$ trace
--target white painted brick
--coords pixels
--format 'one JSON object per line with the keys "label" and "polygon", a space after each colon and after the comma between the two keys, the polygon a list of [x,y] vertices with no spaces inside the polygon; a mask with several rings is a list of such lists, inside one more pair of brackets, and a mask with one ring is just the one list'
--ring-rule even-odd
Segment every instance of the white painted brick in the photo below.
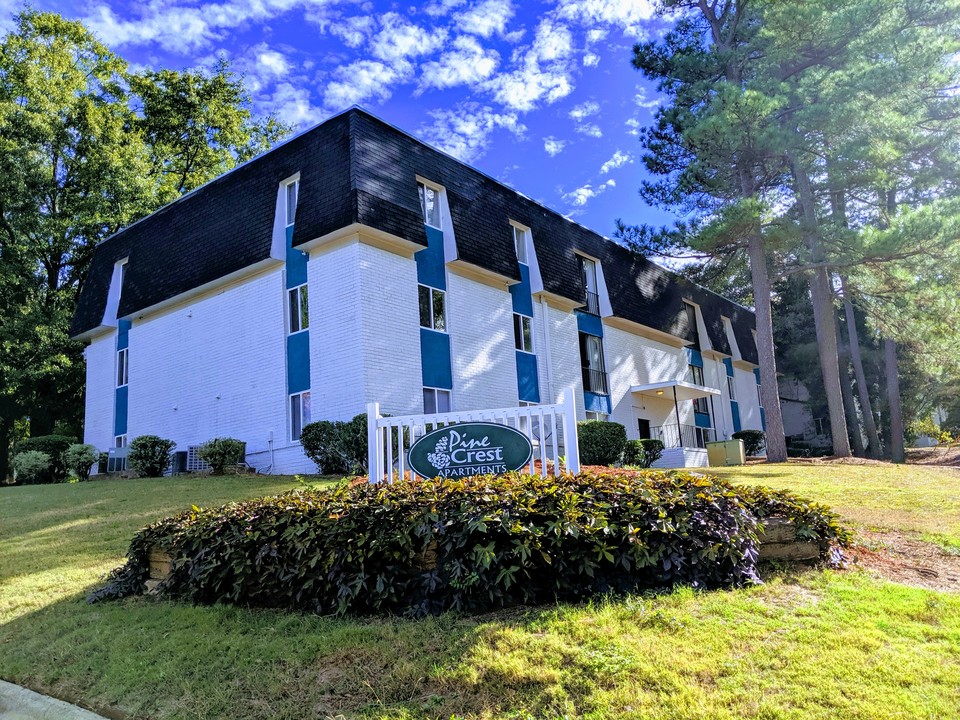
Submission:
{"label": "white painted brick", "polygon": [[100,451],[105,451],[114,446],[114,403],[116,380],[116,353],[117,331],[113,330],[94,339],[84,351],[86,363],[86,386],[84,442],[95,445]]}

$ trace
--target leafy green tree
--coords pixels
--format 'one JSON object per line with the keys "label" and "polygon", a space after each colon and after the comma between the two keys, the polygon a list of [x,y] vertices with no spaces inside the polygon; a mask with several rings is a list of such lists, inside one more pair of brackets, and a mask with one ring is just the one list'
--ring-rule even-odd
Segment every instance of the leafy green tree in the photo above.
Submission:
{"label": "leafy green tree", "polygon": [[253,119],[242,83],[221,63],[209,74],[193,72],[131,73],[127,63],[96,39],[81,23],[66,20],[57,14],[26,11],[17,16],[16,27],[0,41],[0,350],[0,476],[6,475],[8,450],[17,420],[28,416],[31,435],[49,434],[57,424],[77,435],[82,421],[83,382],[82,345],[68,339],[68,326],[96,244],[116,231],[272,144],[289,130],[271,118]]}

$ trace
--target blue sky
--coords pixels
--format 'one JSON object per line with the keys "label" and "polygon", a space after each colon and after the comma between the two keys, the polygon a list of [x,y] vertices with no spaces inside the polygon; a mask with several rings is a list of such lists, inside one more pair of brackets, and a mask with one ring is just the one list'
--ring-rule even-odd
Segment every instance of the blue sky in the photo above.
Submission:
{"label": "blue sky", "polygon": [[[364,2],[329,0],[223,0],[215,4],[186,0],[154,0],[147,2],[33,0],[32,6],[84,21],[108,46],[137,66],[179,68],[210,65],[218,56],[225,56],[244,74],[258,110],[274,112],[301,130],[351,105],[359,105],[602,234],[612,235],[616,217],[629,222],[668,222],[669,215],[644,206],[636,192],[644,176],[636,131],[651,122],[657,103],[655,88],[630,66],[632,43],[662,33],[664,21],[655,17],[649,0],[555,0],[548,2],[520,2],[516,0],[425,0],[419,3]],[[20,4],[0,0],[4,30]]]}

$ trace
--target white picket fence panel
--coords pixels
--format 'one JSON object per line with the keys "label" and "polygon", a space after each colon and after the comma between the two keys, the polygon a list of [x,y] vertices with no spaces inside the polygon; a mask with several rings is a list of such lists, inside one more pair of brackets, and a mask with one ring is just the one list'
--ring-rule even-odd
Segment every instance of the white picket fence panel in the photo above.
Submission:
{"label": "white picket fence panel", "polygon": [[[367,404],[368,428],[368,470],[371,483],[404,478],[408,474],[415,476],[408,462],[409,449],[416,440],[434,429],[465,422],[486,422],[505,425],[523,433],[533,444],[533,454],[525,471],[535,475],[535,463],[539,460],[542,474],[559,472],[561,463],[570,474],[579,472],[575,395],[574,389],[567,389],[559,403],[554,404],[401,416],[381,416],[379,402]],[[564,462],[559,461],[561,457],[558,434],[563,436]]]}

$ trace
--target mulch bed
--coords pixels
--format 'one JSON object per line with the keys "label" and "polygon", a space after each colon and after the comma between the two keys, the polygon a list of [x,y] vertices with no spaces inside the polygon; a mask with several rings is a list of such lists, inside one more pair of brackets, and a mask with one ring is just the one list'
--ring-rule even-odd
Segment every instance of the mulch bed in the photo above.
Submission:
{"label": "mulch bed", "polygon": [[858,534],[858,542],[850,551],[852,563],[890,581],[928,589],[956,593],[960,593],[960,556],[948,554],[942,548],[896,531],[888,532],[862,530]]}

